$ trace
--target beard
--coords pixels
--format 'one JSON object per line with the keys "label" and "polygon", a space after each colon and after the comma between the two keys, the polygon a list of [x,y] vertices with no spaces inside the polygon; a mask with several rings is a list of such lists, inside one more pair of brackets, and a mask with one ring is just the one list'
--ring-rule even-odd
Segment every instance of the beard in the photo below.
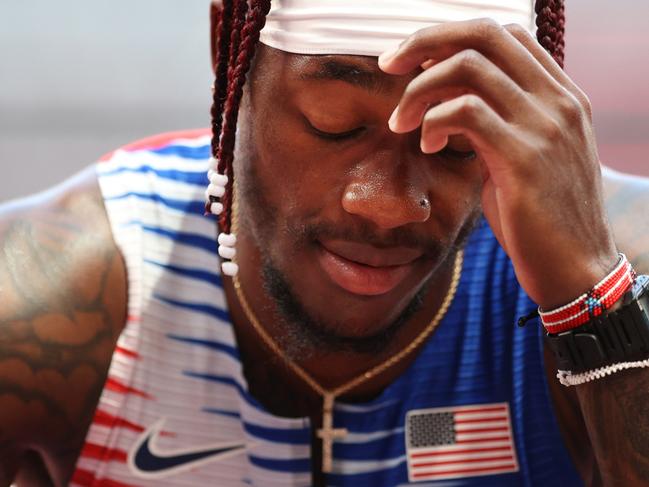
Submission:
{"label": "beard", "polygon": [[282,323],[283,334],[275,339],[288,356],[295,360],[310,359],[316,352],[320,353],[381,354],[386,350],[396,334],[422,306],[430,281],[425,282],[399,315],[392,322],[375,334],[363,336],[346,336],[336,331],[345,329],[344,323],[336,323],[334,319],[325,322],[309,314],[296,295],[284,275],[265,256],[262,271],[264,291],[273,299],[275,306],[275,319]]}

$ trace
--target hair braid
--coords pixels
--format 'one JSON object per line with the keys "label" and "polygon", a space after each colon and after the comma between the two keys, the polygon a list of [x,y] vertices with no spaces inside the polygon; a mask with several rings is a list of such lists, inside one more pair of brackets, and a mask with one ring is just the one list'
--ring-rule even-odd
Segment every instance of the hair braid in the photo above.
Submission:
{"label": "hair braid", "polygon": [[[234,82],[236,61],[241,48],[241,39],[243,27],[246,22],[246,17],[248,10],[248,0],[236,0],[234,4],[231,23],[231,29],[229,33],[229,50],[226,60],[226,84],[227,88],[220,108],[222,121],[220,129],[222,129],[225,113],[225,106],[230,95]],[[220,143],[218,143],[216,152],[218,161],[217,171],[222,174],[227,174],[226,162],[222,159],[219,153],[220,149]],[[222,130],[220,134],[222,137]]]}
{"label": "hair braid", "polygon": [[[229,76],[231,80],[228,86],[228,92],[223,108],[223,123],[221,129],[218,146],[218,158],[220,171],[228,176],[228,182],[225,193],[221,199],[224,209],[220,217],[221,230],[226,233],[230,233],[231,221],[231,209],[233,197],[233,157],[239,108],[247,75],[254,57],[260,33],[265,23],[266,16],[270,8],[270,0],[252,0],[245,21],[236,18],[232,26],[233,30],[240,29],[240,45],[236,57],[231,59]],[[248,0],[238,0],[246,4]]]}
{"label": "hair braid", "polygon": [[564,56],[565,42],[564,38],[565,30],[565,9],[564,0],[536,0],[535,6],[537,31],[537,37],[538,41],[552,56],[562,68],[564,64]]}
{"label": "hair braid", "polygon": [[213,104],[211,110],[213,136],[211,146],[212,155],[216,156],[218,148],[218,137],[221,131],[222,122],[223,106],[227,95],[228,83],[227,77],[230,45],[230,36],[233,5],[233,0],[223,0],[221,12],[217,28],[216,47],[217,50],[215,72],[215,78],[213,98]]}

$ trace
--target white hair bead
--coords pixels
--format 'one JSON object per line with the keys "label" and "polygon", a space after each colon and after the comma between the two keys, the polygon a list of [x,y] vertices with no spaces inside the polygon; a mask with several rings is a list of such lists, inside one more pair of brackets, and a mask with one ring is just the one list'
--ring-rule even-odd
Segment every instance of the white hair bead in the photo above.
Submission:
{"label": "white hair bead", "polygon": [[218,252],[221,257],[225,259],[229,259],[230,260],[234,258],[236,254],[236,248],[227,246],[221,245],[218,248]]}
{"label": "white hair bead", "polygon": [[224,187],[228,184],[228,179],[227,175],[221,174],[218,173],[214,171],[210,171],[210,173],[208,173],[208,177],[211,183],[217,186]]}
{"label": "white hair bead", "polygon": [[215,215],[220,215],[223,211],[224,208],[222,203],[217,202],[211,202],[210,205],[210,212]]}
{"label": "white hair bead", "polygon": [[234,247],[236,244],[236,238],[235,234],[232,234],[220,233],[218,237],[218,241],[219,245],[220,245],[228,247]]}
{"label": "white hair bead", "polygon": [[216,170],[218,165],[218,160],[214,157],[210,157],[208,167],[210,168],[208,169]]}
{"label": "white hair bead", "polygon": [[218,198],[222,197],[225,193],[225,188],[222,186],[220,186],[210,183],[207,189],[207,193],[211,196],[214,196]]}
{"label": "white hair bead", "polygon": [[239,269],[238,265],[236,263],[229,261],[225,261],[227,262],[223,262],[221,266],[222,270],[225,275],[233,277],[234,276],[238,273]]}

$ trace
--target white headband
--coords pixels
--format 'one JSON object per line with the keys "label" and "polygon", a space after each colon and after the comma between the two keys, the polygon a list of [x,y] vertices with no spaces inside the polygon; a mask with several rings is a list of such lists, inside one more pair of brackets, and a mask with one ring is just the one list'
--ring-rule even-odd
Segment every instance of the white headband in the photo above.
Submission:
{"label": "white headband", "polygon": [[421,28],[446,22],[488,17],[501,24],[516,23],[534,31],[534,13],[532,0],[273,0],[260,39],[263,44],[288,52],[303,54],[343,54],[377,56],[386,50],[395,47],[410,35]]}

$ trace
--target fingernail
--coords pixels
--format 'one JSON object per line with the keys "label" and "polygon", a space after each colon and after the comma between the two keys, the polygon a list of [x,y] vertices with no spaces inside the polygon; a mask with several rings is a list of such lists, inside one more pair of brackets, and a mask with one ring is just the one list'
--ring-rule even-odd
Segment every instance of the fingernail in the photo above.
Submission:
{"label": "fingernail", "polygon": [[394,132],[396,132],[396,120],[398,116],[398,113],[399,107],[397,104],[397,106],[392,113],[388,121],[388,125],[390,129]]}
{"label": "fingernail", "polygon": [[390,49],[384,52],[379,56],[378,60],[379,66],[383,65],[389,61],[390,59],[394,57],[398,50],[398,46],[397,48]]}
{"label": "fingernail", "polygon": [[422,70],[426,70],[433,66],[435,63],[435,61],[431,59],[424,61],[420,66]]}
{"label": "fingernail", "polygon": [[435,151],[430,150],[426,141],[422,139],[421,141],[420,139],[420,148],[422,152],[422,153],[427,154],[433,153]]}

